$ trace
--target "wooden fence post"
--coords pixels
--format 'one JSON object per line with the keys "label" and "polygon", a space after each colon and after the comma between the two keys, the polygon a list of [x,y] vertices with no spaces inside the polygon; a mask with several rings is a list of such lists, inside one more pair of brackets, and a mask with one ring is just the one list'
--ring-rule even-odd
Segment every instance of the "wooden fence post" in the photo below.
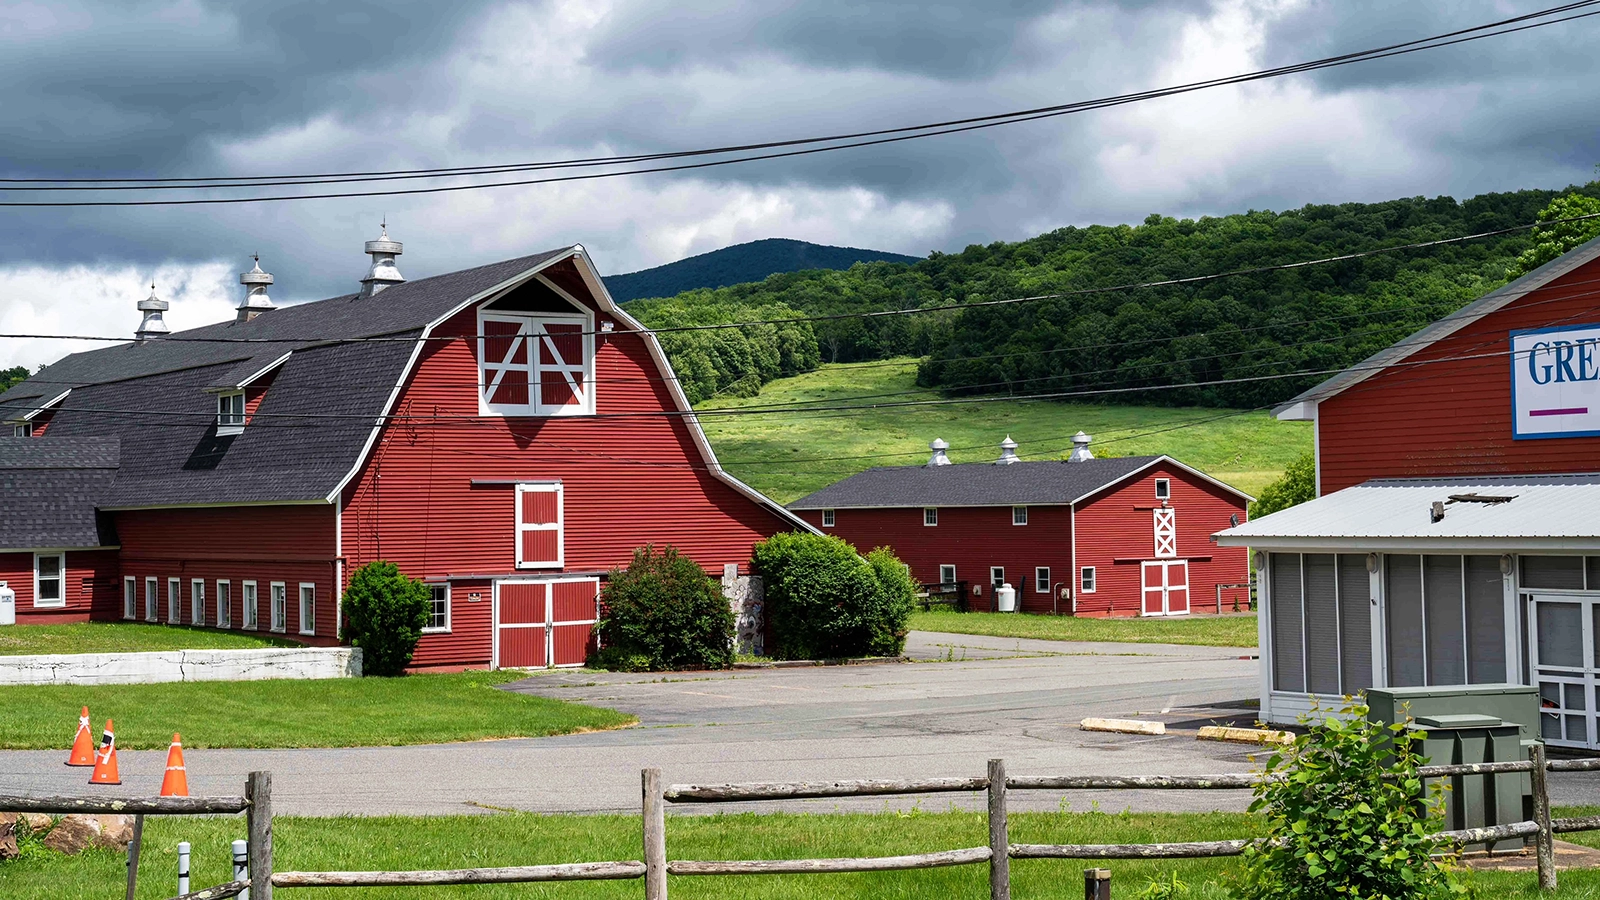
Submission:
{"label": "wooden fence post", "polygon": [[665,831],[663,787],[660,768],[647,768],[642,771],[643,851],[646,868],[645,879],[645,900],[667,900]]}
{"label": "wooden fence post", "polygon": [[988,764],[988,786],[987,790],[988,808],[990,857],[990,890],[991,900],[1010,900],[1009,859],[1009,844],[1006,799],[1007,788],[1004,759],[989,759]]}
{"label": "wooden fence post", "polygon": [[137,872],[142,845],[142,834],[144,823],[144,814],[135,815],[132,837],[129,845],[127,861],[128,868],[126,884],[126,900],[134,900],[137,881]]}
{"label": "wooden fence post", "polygon": [[1539,886],[1541,890],[1552,891],[1557,890],[1557,874],[1554,854],[1545,747],[1542,742],[1535,742],[1530,749],[1530,755],[1533,765],[1531,780],[1535,820],[1540,827],[1535,837]]}
{"label": "wooden fence post", "polygon": [[1097,868],[1084,869],[1085,891],[1085,900],[1110,900],[1111,873],[1109,869]]}
{"label": "wooden fence post", "polygon": [[249,865],[250,895],[253,900],[272,900],[272,885],[271,881],[273,866],[272,833],[271,774],[265,771],[250,772],[247,778],[245,795],[250,803],[247,813],[247,832]]}

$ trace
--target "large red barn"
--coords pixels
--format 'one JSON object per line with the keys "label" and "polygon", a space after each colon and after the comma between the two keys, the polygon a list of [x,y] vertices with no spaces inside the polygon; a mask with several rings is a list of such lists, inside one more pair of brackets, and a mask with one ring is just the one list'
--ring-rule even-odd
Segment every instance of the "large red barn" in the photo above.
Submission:
{"label": "large red barn", "polygon": [[20,621],[123,619],[275,632],[319,645],[338,640],[341,593],[354,569],[382,558],[434,586],[435,614],[413,660],[418,667],[574,664],[584,659],[600,579],[643,544],[674,545],[712,572],[747,563],[753,542],[805,523],[720,469],[656,339],[611,300],[583,247],[575,246],[407,283],[394,267],[401,246],[385,237],[366,245],[375,262],[359,293],[276,309],[265,294],[272,277],[258,269],[240,278],[251,289],[235,321],[168,335],[153,293],[136,342],[69,356],[0,395],[0,412],[15,434],[0,440],[0,579],[15,590]]}

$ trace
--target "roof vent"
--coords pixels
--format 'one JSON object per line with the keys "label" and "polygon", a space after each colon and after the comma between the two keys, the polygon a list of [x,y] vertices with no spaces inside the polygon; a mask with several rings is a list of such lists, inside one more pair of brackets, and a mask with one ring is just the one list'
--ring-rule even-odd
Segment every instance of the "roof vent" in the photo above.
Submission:
{"label": "roof vent", "polygon": [[170,308],[169,302],[157,298],[154,281],[152,282],[150,297],[137,303],[137,309],[144,315],[135,335],[137,340],[141,341],[165,336],[171,332],[163,319],[163,313]]}
{"label": "roof vent", "polygon": [[1021,462],[1015,451],[1019,445],[1008,435],[1000,444],[1001,454],[994,464],[999,465],[1008,465],[1014,463]]}
{"label": "roof vent", "polygon": [[1095,458],[1089,447],[1092,437],[1079,430],[1072,438],[1073,448],[1066,462],[1079,462]]}
{"label": "roof vent", "polygon": [[391,240],[387,234],[385,220],[381,225],[381,234],[379,239],[365,243],[363,251],[373,257],[368,274],[361,280],[360,297],[364,299],[372,296],[390,286],[402,283],[406,280],[398,271],[394,258],[403,253],[403,246],[401,242]]}
{"label": "roof vent", "polygon": [[947,466],[952,464],[946,453],[949,447],[948,443],[942,439],[937,438],[929,444],[932,454],[928,466]]}
{"label": "roof vent", "polygon": [[263,271],[259,265],[259,254],[254,254],[252,258],[254,262],[254,269],[239,276],[239,282],[247,288],[245,300],[237,307],[236,322],[243,323],[251,320],[265,312],[275,309],[267,293],[267,287],[274,282],[274,276]]}

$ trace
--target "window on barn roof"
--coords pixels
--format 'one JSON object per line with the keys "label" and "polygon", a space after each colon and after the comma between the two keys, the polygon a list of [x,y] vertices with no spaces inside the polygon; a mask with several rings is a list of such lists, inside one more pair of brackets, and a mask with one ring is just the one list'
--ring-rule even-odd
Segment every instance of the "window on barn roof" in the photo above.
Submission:
{"label": "window on barn roof", "polygon": [[241,390],[219,394],[217,400],[218,407],[217,418],[217,435],[222,436],[241,434],[245,425],[246,412],[244,392]]}
{"label": "window on barn roof", "polygon": [[482,412],[491,415],[532,416],[584,415],[594,413],[594,343],[592,317],[584,314],[480,312],[478,345]]}
{"label": "window on barn roof", "polygon": [[33,427],[31,423],[21,423],[14,425],[13,432],[13,437],[33,437]]}

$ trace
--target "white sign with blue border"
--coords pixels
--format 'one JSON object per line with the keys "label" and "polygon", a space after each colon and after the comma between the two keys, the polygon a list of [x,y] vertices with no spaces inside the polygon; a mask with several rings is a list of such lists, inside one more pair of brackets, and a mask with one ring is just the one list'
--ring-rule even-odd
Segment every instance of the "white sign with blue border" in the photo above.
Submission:
{"label": "white sign with blue border", "polygon": [[1567,437],[1600,435],[1600,323],[1511,332],[1511,365],[1514,438],[1519,439]]}

